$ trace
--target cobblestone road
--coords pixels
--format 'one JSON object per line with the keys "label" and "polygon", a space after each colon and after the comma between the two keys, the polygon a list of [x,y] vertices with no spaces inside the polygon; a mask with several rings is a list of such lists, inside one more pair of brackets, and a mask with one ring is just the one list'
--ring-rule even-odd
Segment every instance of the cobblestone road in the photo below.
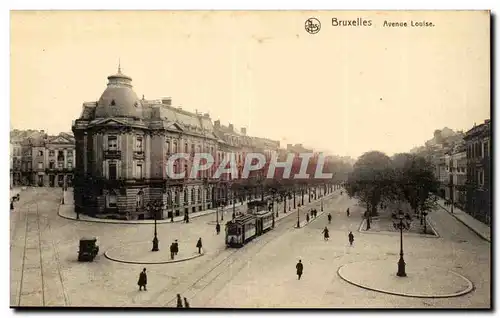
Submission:
{"label": "cobblestone road", "polygon": [[[148,224],[111,224],[79,222],[58,217],[57,212],[61,195],[60,189],[35,188],[24,191],[11,217],[11,305],[110,306],[173,306],[171,301],[178,292],[189,299],[193,307],[434,307],[488,307],[490,303],[490,244],[481,239],[445,211],[439,210],[428,217],[442,237],[438,239],[405,237],[405,258],[410,272],[412,260],[429,260],[429,264],[450,268],[472,280],[476,288],[472,293],[458,298],[426,300],[386,295],[364,290],[346,283],[337,276],[336,271],[343,264],[356,261],[393,259],[396,267],[399,238],[392,235],[358,233],[361,209],[353,199],[336,194],[324,202],[325,213],[301,229],[295,229],[297,212],[293,212],[278,222],[275,229],[239,250],[225,248],[223,234],[215,235],[214,215],[201,216],[188,223],[162,224],[158,226],[161,251],[165,251],[172,240],[179,239],[181,249],[195,249],[196,240],[202,236],[206,255],[186,262],[158,265],[148,265],[148,292],[139,292],[136,284],[138,275],[143,265],[123,264],[107,260],[101,253],[115,246],[135,242],[150,242],[153,235],[153,226]],[[93,263],[77,263],[78,240],[83,236],[97,236],[100,247],[100,254]],[[295,264],[300,257],[306,265],[303,280],[297,281],[295,274]],[[329,241],[323,241],[321,231],[327,223],[328,211],[333,214]],[[355,247],[348,247],[347,236],[349,229],[356,235]],[[302,221],[308,209],[313,206],[319,210],[320,201],[301,209],[300,216]],[[345,209],[351,207],[351,218],[346,218]]]}

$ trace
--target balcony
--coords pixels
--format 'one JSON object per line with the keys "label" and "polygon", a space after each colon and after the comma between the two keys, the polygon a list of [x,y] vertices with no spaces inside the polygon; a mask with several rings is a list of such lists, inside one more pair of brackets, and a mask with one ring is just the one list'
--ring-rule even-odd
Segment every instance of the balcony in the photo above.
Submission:
{"label": "balcony", "polygon": [[137,159],[142,160],[145,158],[145,155],[143,151],[142,150],[140,151],[134,151],[133,155],[133,159]]}
{"label": "balcony", "polygon": [[105,150],[104,153],[104,159],[121,159],[121,151],[119,150]]}

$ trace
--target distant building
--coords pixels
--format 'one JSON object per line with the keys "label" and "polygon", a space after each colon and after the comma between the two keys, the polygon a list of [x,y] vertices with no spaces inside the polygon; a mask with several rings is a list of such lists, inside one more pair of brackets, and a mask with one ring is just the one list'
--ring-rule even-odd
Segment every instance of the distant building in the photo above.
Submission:
{"label": "distant building", "polygon": [[464,139],[466,147],[467,169],[466,211],[477,219],[487,224],[491,224],[491,177],[490,173],[491,169],[491,142],[490,144],[491,135],[490,120],[486,120],[483,124],[474,127],[466,132]]}
{"label": "distant building", "polygon": [[466,181],[467,160],[466,155],[466,146],[464,141],[463,141],[457,145],[445,155],[446,167],[449,176],[448,179],[448,187],[446,187],[446,199],[463,209],[465,209],[466,201],[466,193],[465,189]]}

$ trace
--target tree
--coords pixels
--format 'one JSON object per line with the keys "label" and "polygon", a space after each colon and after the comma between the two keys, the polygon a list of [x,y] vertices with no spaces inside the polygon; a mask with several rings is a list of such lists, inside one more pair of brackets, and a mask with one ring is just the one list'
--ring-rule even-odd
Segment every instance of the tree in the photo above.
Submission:
{"label": "tree", "polygon": [[350,197],[355,197],[367,205],[366,217],[367,219],[367,230],[370,229],[370,218],[377,215],[377,207],[383,197],[390,189],[392,176],[393,172],[391,159],[384,153],[377,151],[373,151],[363,154],[354,165],[353,170],[349,175],[346,187],[347,192]]}
{"label": "tree", "polygon": [[420,214],[421,224],[424,228],[424,234],[426,231],[426,223],[425,219],[426,215],[436,207],[436,200],[433,194],[438,190],[439,183],[434,174],[431,162],[422,157],[406,153],[395,155],[392,159],[393,168],[395,179],[392,188],[393,195],[398,199],[407,202],[413,210],[415,214]]}

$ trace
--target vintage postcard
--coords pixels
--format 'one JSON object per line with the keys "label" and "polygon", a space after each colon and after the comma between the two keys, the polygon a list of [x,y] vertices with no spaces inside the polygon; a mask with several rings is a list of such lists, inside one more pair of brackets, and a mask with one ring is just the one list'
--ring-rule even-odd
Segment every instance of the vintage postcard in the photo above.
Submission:
{"label": "vintage postcard", "polygon": [[490,11],[11,11],[10,202],[10,307],[125,307],[148,308],[325,308],[491,308],[492,141],[490,115]]}

